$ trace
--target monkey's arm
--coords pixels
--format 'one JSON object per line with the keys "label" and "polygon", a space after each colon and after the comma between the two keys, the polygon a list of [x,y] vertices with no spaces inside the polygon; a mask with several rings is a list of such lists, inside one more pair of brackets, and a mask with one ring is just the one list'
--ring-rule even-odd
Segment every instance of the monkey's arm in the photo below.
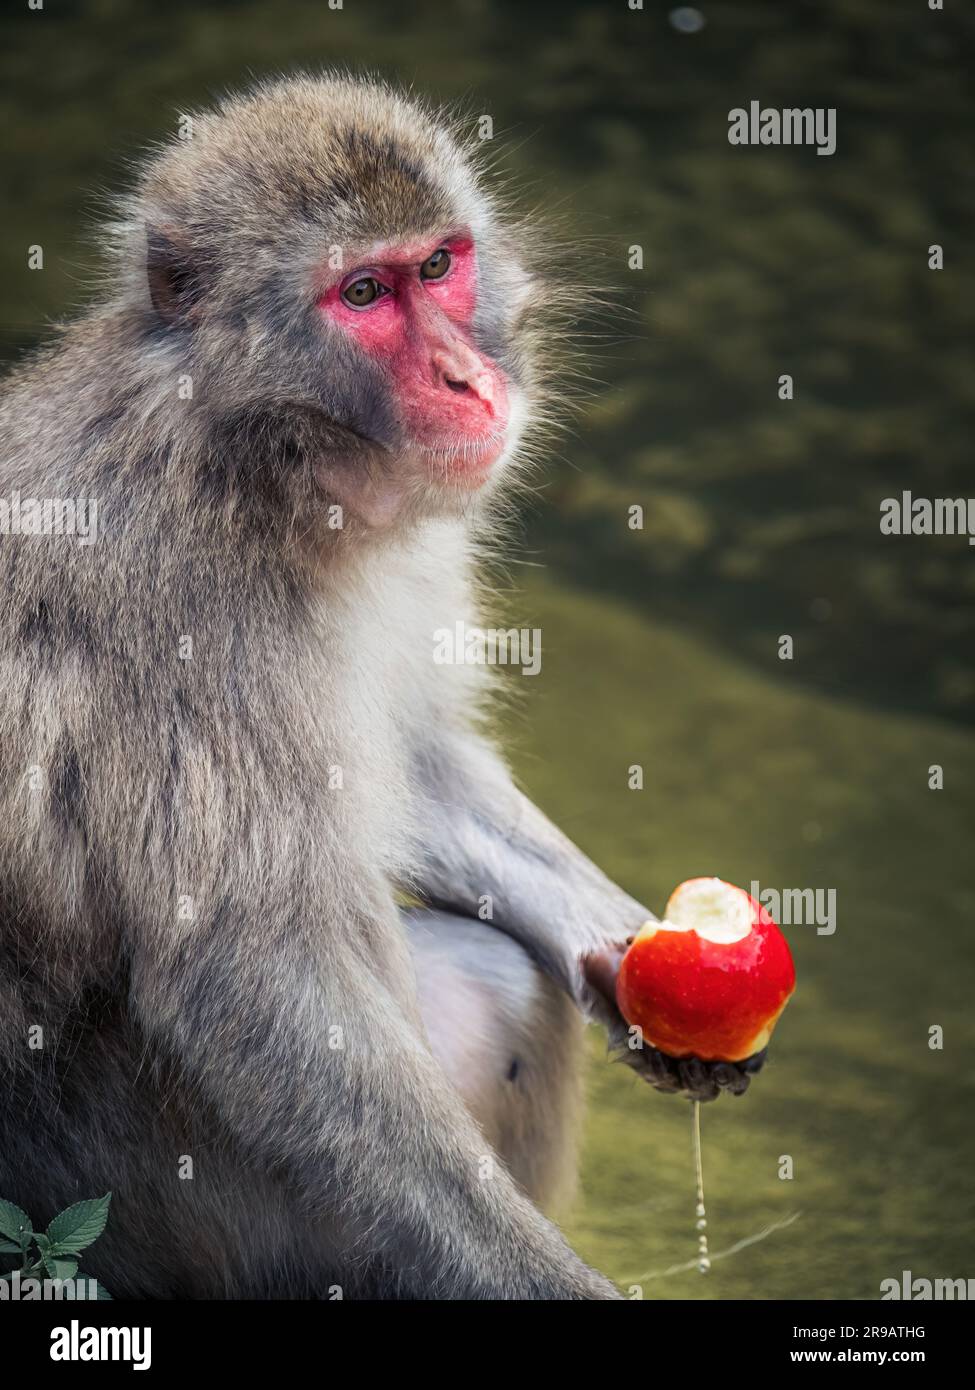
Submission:
{"label": "monkey's arm", "polygon": [[474,734],[437,725],[436,738],[425,739],[415,758],[423,793],[425,869],[417,890],[431,903],[476,918],[488,902],[492,924],[516,938],[591,1017],[603,1023],[619,1056],[658,1088],[712,1100],[722,1088],[740,1095],[765,1058],[763,1053],[741,1064],[708,1064],[692,1058],[679,1062],[652,1048],[629,1049],[627,1028],[615,1004],[615,981],[627,938],[655,915],[612,882],[514,784],[506,767],[490,746]]}

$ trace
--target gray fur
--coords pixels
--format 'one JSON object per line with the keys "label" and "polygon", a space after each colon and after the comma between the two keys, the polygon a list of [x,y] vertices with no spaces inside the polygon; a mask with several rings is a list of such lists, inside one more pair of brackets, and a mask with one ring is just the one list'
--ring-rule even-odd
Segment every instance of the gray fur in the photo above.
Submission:
{"label": "gray fur", "polygon": [[[520,456],[521,428],[543,410],[540,332],[530,288],[543,256],[488,195],[450,123],[378,84],[307,78],[262,87],[198,118],[196,139],[159,150],[119,209],[102,299],[11,376],[0,400],[0,496],[97,498],[100,536],[90,547],[64,536],[0,536],[0,1192],[45,1222],[64,1204],[111,1189],[112,1215],[87,1264],[118,1297],[321,1297],[336,1283],[351,1297],[616,1298],[612,1284],[582,1263],[535,1204],[564,1189],[571,1165],[579,1009],[621,1032],[611,993],[584,964],[613,950],[649,913],[613,886],[519,794],[479,728],[487,697],[480,668],[435,666],[433,632],[480,616],[473,566]],[[356,255],[378,238],[436,237],[469,226],[478,245],[477,341],[506,369],[514,413],[509,452],[477,500],[419,471],[382,373],[315,311],[317,264],[335,243]],[[491,926],[431,913],[400,918],[401,889],[470,919],[483,892],[497,899]],[[337,531],[326,520],[337,499],[348,515]],[[193,1180],[178,1178],[181,1155],[193,1157]],[[678,1083],[644,1067],[654,1084]]]}
{"label": "gray fur", "polygon": [[[0,721],[0,1192],[46,1221],[57,1207],[111,1188],[113,1215],[88,1264],[117,1296],[320,1296],[336,1282],[349,1294],[436,1297],[613,1297],[612,1286],[580,1261],[501,1163],[482,1174],[491,1147],[430,1048],[394,889],[422,878],[424,825],[416,771],[430,707],[478,703],[468,675],[432,666],[431,633],[445,615],[474,617],[467,535],[477,516],[444,488],[413,483],[392,524],[375,533],[357,510],[357,487],[390,483],[404,442],[386,409],[382,379],[314,318],[304,277],[315,248],[380,234],[419,235],[464,220],[484,240],[482,332],[504,336],[512,302],[490,248],[507,236],[451,135],[418,107],[376,86],[304,79],[225,103],[187,149],[175,144],[150,161],[120,219],[106,296],[10,378],[0,405],[0,495],[97,497],[101,534],[92,547],[68,537],[2,537]],[[512,1027],[531,1056],[533,1085],[544,1086],[541,1042],[566,1010],[538,996],[543,1032],[533,1040],[524,1012],[488,1028],[483,1043],[509,1050]],[[518,1113],[490,1104],[481,1113],[518,1170]],[[350,521],[338,534],[325,527],[331,478],[342,471]],[[532,376],[522,348],[508,347],[510,374],[528,399]],[[554,1060],[551,1104],[560,1141],[567,1127]],[[539,1192],[555,1182],[525,1159],[522,1181]],[[494,1003],[514,964],[508,961],[485,987]],[[178,399],[179,374],[193,376],[193,400]],[[176,1176],[182,1154],[194,1158],[192,1182]],[[33,1024],[44,1027],[43,1049],[27,1047]]]}

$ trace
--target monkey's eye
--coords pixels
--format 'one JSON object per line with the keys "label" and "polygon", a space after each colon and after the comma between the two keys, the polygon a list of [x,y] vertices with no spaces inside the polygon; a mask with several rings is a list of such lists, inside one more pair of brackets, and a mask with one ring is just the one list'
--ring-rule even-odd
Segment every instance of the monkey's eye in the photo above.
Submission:
{"label": "monkey's eye", "polygon": [[349,284],[342,292],[342,298],[349,306],[357,308],[364,308],[390,291],[373,277],[363,277]]}
{"label": "monkey's eye", "polygon": [[428,280],[439,279],[445,275],[451,264],[451,257],[449,251],[445,248],[440,248],[429,257],[420,267],[421,278]]}

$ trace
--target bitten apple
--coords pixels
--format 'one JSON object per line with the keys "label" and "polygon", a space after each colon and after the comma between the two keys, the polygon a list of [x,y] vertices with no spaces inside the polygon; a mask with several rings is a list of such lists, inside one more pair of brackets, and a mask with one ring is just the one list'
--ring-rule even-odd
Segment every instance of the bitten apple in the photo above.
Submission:
{"label": "bitten apple", "polygon": [[778,1018],[795,988],[795,970],[788,944],[770,914],[744,890],[716,878],[698,878],[683,882],[672,894],[661,922],[648,922],[634,938],[622,962],[617,981],[617,1003],[626,1021],[641,1028],[645,1039],[661,1051],[676,1058],[693,1056],[705,1061],[741,1061],[765,1048]]}

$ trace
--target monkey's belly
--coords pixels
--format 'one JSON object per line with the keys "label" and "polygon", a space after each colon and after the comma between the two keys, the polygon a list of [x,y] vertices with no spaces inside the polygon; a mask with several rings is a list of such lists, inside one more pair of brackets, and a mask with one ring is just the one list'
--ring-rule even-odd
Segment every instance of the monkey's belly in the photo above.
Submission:
{"label": "monkey's belly", "polygon": [[421,1011],[433,1051],[496,1152],[531,1198],[546,1210],[559,1205],[569,1197],[575,1176],[575,1141],[579,1102],[582,1021],[572,1003],[536,966],[518,943],[493,926],[443,912],[412,910],[403,915],[414,954]]}

